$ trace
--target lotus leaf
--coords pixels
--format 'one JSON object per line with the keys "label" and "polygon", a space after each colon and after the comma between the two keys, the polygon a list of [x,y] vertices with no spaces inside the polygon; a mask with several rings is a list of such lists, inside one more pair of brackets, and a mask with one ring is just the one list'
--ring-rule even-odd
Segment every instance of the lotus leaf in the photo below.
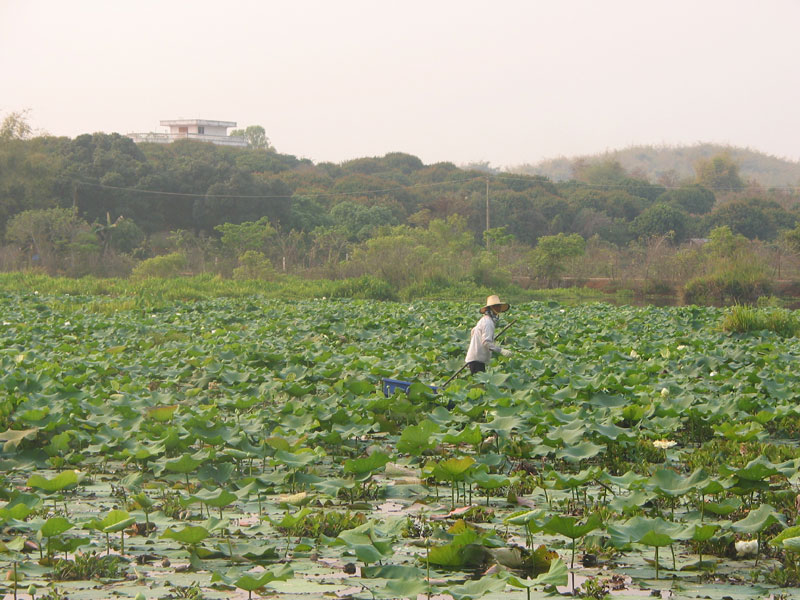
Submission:
{"label": "lotus leaf", "polygon": [[52,493],[76,487],[82,478],[82,474],[77,471],[71,470],[67,470],[60,473],[51,479],[47,479],[39,474],[33,475],[28,479],[26,486],[39,489],[47,493]]}
{"label": "lotus leaf", "polygon": [[191,545],[195,545],[207,538],[210,534],[206,528],[201,526],[185,526],[182,530],[178,531],[169,528],[163,533],[161,537],[167,539],[172,539],[183,544]]}
{"label": "lotus leaf", "polygon": [[759,533],[769,526],[776,523],[786,526],[785,518],[781,512],[775,510],[770,504],[762,504],[756,510],[751,510],[745,518],[731,524],[731,529],[738,532],[752,535],[753,534]]}

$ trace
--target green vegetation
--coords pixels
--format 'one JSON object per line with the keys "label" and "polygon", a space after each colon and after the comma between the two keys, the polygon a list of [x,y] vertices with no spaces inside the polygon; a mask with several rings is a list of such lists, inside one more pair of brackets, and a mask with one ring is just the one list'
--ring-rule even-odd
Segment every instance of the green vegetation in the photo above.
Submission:
{"label": "green vegetation", "polygon": [[746,181],[755,181],[767,188],[775,186],[795,186],[800,180],[800,165],[796,162],[768,155],[754,150],[706,143],[689,146],[635,146],[598,155],[577,157],[572,159],[564,158],[543,161],[534,165],[523,165],[514,170],[522,173],[547,177],[555,181],[569,180],[573,175],[573,167],[576,162],[592,164],[607,161],[617,161],[625,171],[639,173],[651,180],[669,184],[695,179],[697,161],[710,161],[714,157],[726,157],[739,166],[738,173],[740,178]]}
{"label": "green vegetation", "polygon": [[[762,294],[779,294],[785,279],[800,279],[800,246],[796,243],[800,197],[794,188],[765,188],[750,182],[753,159],[731,149],[706,147],[699,154],[685,153],[693,165],[690,174],[655,173],[631,166],[615,155],[572,160],[567,177],[491,172],[441,163],[426,166],[416,157],[400,153],[321,165],[276,152],[261,126],[236,132],[250,140],[250,148],[221,147],[188,140],[167,144],[137,144],[118,134],[81,135],[74,139],[28,136],[22,114],[14,114],[0,138],[0,271],[35,271],[55,276],[128,278],[212,275],[228,280],[273,282],[286,275],[308,280],[361,281],[369,290],[353,292],[373,299],[452,298],[442,289],[590,287],[612,292],[625,288],[639,295],[684,293],[687,302],[708,303],[753,302]],[[742,238],[737,262],[702,251],[702,243],[721,227]]]}
{"label": "green vegetation", "polygon": [[[180,290],[195,286],[198,297],[182,301],[155,280],[78,280],[12,275],[1,296],[0,361],[5,372],[0,384],[0,519],[5,533],[0,545],[8,595],[27,588],[34,597],[59,597],[62,581],[72,599],[104,597],[212,598],[258,594],[289,598],[345,589],[352,598],[436,596],[471,599],[504,592],[542,600],[554,588],[587,598],[671,587],[693,597],[720,597],[733,585],[797,586],[800,536],[796,502],[800,463],[796,315],[766,300],[758,307],[616,307],[601,303],[515,302],[511,315],[517,319],[504,342],[515,354],[494,359],[489,372],[459,377],[436,395],[429,390],[460,368],[477,302],[386,302],[340,298],[279,300],[248,290],[255,282],[206,278],[175,283]],[[382,377],[414,382],[407,394],[382,395]],[[721,252],[737,239],[722,231],[709,246]],[[49,291],[25,291],[24,283],[50,284]],[[102,282],[111,285],[100,296],[85,293]],[[84,285],[67,295],[55,288]]]}
{"label": "green vegetation", "polygon": [[736,305],[729,309],[722,323],[722,327],[725,331],[739,333],[746,333],[764,331],[771,331],[783,337],[792,337],[797,335],[800,330],[800,320],[792,311],[776,308],[761,309],[750,306]]}

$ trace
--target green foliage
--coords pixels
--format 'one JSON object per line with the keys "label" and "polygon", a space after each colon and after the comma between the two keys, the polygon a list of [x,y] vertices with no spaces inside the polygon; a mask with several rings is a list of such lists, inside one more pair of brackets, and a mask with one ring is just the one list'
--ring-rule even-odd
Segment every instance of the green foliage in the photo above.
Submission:
{"label": "green foliage", "polygon": [[755,303],[760,297],[771,295],[773,285],[760,264],[737,263],[712,275],[693,278],[685,285],[682,296],[684,303],[691,304],[723,305],[733,303]]}
{"label": "green foliage", "polygon": [[489,252],[482,252],[473,258],[470,268],[470,278],[477,284],[486,288],[499,289],[508,285],[511,280],[510,272],[498,263],[498,258],[493,254]]}
{"label": "green foliage", "polygon": [[771,331],[782,337],[795,337],[800,330],[800,320],[792,311],[776,308],[760,309],[744,305],[737,305],[728,310],[722,322],[722,329],[727,332],[744,333],[763,331]]}
{"label": "green foliage", "polygon": [[330,210],[330,218],[334,226],[340,227],[351,241],[363,241],[370,237],[376,229],[382,226],[395,224],[395,220],[389,207],[380,205],[366,206],[345,200],[333,206]]}
{"label": "green foliage", "polygon": [[734,234],[728,225],[724,225],[710,230],[708,243],[704,246],[704,251],[710,254],[714,259],[721,260],[726,260],[737,259],[745,253],[748,246],[747,238],[740,234]]}
{"label": "green foliage", "polygon": [[639,236],[643,238],[673,234],[673,243],[679,243],[685,240],[689,217],[683,209],[675,205],[660,202],[645,209],[633,222],[633,231]]}
{"label": "green foliage", "polygon": [[179,276],[187,266],[187,260],[185,254],[178,252],[174,252],[169,254],[155,257],[145,260],[135,267],[131,275],[133,279],[140,279],[152,277],[161,278],[170,278]]}
{"label": "green foliage", "polygon": [[231,223],[224,223],[214,228],[221,234],[220,243],[224,251],[237,256],[249,251],[262,251],[270,239],[277,233],[266,216],[254,222],[245,222],[237,224]]}
{"label": "green foliage", "polygon": [[240,129],[235,129],[230,132],[231,137],[232,136],[244,137],[248,142],[251,148],[273,152],[275,151],[274,147],[272,146],[264,128],[259,125],[251,125],[242,130]]}
{"label": "green foliage", "polygon": [[[726,311],[707,307],[617,307],[602,303],[511,302],[516,324],[506,340],[518,352],[470,379],[457,380],[434,399],[381,395],[379,379],[394,376],[416,380],[418,389],[443,380],[462,364],[469,319],[481,301],[397,303],[322,299],[273,300],[238,281],[198,280],[196,289],[219,296],[169,302],[153,297],[164,282],[145,281],[111,289],[115,295],[142,298],[118,311],[91,311],[91,303],[115,300],[85,294],[100,282],[70,282],[78,297],[51,294],[64,280],[4,275],[3,315],[0,394],[16,396],[2,440],[6,470],[0,480],[0,517],[9,533],[0,546],[4,561],[18,563],[18,579],[37,577],[55,565],[23,552],[33,536],[57,556],[85,545],[97,548],[108,534],[136,535],[122,554],[142,564],[187,555],[192,568],[214,571],[215,592],[200,578],[202,592],[230,595],[229,585],[252,592],[280,577],[294,578],[279,588],[316,590],[342,581],[339,571],[306,569],[318,555],[343,565],[374,564],[359,579],[379,596],[400,596],[414,590],[463,598],[503,591],[503,582],[524,590],[566,584],[567,568],[547,546],[534,550],[534,537],[567,551],[584,544],[585,557],[596,554],[606,575],[651,577],[650,557],[667,562],[671,545],[682,562],[690,551],[729,553],[735,537],[775,538],[769,558],[783,561],[798,550],[795,498],[800,449],[783,437],[783,428],[797,422],[797,340],[776,335],[729,335],[719,327]],[[688,569],[679,578],[691,596],[710,595],[705,577]],[[465,582],[464,569],[486,569],[493,562],[515,573]],[[175,582],[167,561],[147,572],[155,591]],[[73,469],[51,470],[53,457],[82,467],[90,479],[83,486]],[[739,580],[742,563],[726,563],[716,576]],[[263,566],[290,556],[297,570],[262,570]],[[140,509],[149,510],[152,527],[142,527]],[[370,493],[353,491],[368,480]]]}
{"label": "green foliage", "polygon": [[585,240],[578,234],[567,235],[560,233],[554,236],[544,236],[540,238],[534,251],[532,260],[535,273],[540,277],[551,283],[555,281],[564,270],[566,259],[583,255],[585,251]]}
{"label": "green foliage", "polygon": [[726,151],[708,158],[701,158],[696,161],[695,166],[697,183],[712,190],[723,191],[738,191],[742,189],[744,185],[739,174],[739,165]]}
{"label": "green foliage", "polygon": [[0,125],[0,140],[4,141],[15,140],[22,140],[31,137],[33,130],[28,121],[28,109],[21,111],[13,111],[6,115]]}
{"label": "green foliage", "polygon": [[721,226],[712,230],[709,235],[709,241],[702,249],[702,254],[710,274],[692,278],[685,286],[682,295],[684,302],[691,304],[710,304],[721,305],[731,303],[754,303],[761,297],[771,295],[772,286],[767,267],[762,260],[751,252],[748,240],[742,234],[734,234],[728,226]]}
{"label": "green foliage", "polygon": [[[684,237],[705,237],[707,227],[727,224],[733,232],[773,240],[781,230],[795,225],[790,197],[754,188],[749,197],[722,204],[702,219],[689,219],[684,231],[652,204],[703,215],[715,198],[711,189],[691,184],[665,169],[646,177],[615,153],[573,164],[575,180],[556,184],[543,177],[505,177],[481,164],[476,171],[464,171],[451,164],[424,165],[417,157],[398,153],[331,164],[318,164],[258,148],[226,148],[187,140],[170,144],[137,144],[118,134],[91,134],[72,139],[43,137],[6,140],[0,148],[0,224],[27,211],[73,206],[78,220],[66,241],[40,253],[31,249],[31,240],[11,242],[3,254],[3,268],[40,268],[52,274],[126,276],[139,260],[178,251],[186,256],[185,272],[232,276],[239,257],[248,251],[260,252],[283,272],[311,278],[343,279],[371,275],[390,283],[395,298],[437,297],[444,286],[530,284],[532,274],[550,286],[564,274],[578,280],[610,276],[616,288],[639,275],[642,259],[650,282],[653,268],[664,274],[659,280],[674,285],[713,271],[693,260],[673,261],[666,251],[651,266],[651,256],[627,245],[637,235],[661,235],[674,229],[677,243]],[[538,238],[559,235],[595,236],[608,242],[601,253],[588,253],[555,276],[535,273],[526,254]],[[482,255],[479,241],[484,233],[487,177],[492,226],[488,247],[497,259],[495,264]],[[240,132],[266,139],[263,129],[257,126]],[[769,249],[779,262],[788,245]],[[235,276],[262,277],[263,273],[244,274],[245,266]],[[307,289],[329,285],[309,283]]]}
{"label": "green foliage", "polygon": [[611,160],[618,161],[627,173],[639,173],[651,181],[658,181],[666,185],[674,186],[683,182],[693,182],[696,177],[695,164],[700,159],[709,159],[714,156],[726,154],[740,167],[740,177],[749,180],[755,180],[765,187],[795,185],[800,179],[800,167],[796,162],[749,149],[706,143],[700,143],[689,146],[650,146],[638,145],[597,155],[545,160],[535,165],[524,165],[515,169],[517,173],[546,176],[555,181],[564,181],[574,177],[574,167],[579,161],[596,163]]}
{"label": "green foliage", "polygon": [[690,186],[684,186],[666,191],[656,199],[656,203],[664,203],[676,206],[687,213],[693,215],[702,215],[711,211],[716,201],[713,191],[698,184]]}
{"label": "green foliage", "polygon": [[268,280],[273,280],[276,274],[275,270],[270,260],[261,252],[249,250],[239,256],[239,266],[234,269],[233,274],[233,279]]}
{"label": "green foliage", "polygon": [[728,226],[734,234],[740,234],[749,239],[772,240],[777,236],[779,230],[793,228],[796,223],[796,216],[790,213],[773,200],[751,197],[743,199],[735,199],[723,204],[716,206],[708,216],[708,221],[712,227]]}
{"label": "green foliage", "polygon": [[308,515],[294,523],[284,527],[278,526],[278,530],[285,534],[293,537],[317,539],[322,536],[335,537],[346,530],[355,528],[366,523],[366,517],[363,512],[320,511]]}
{"label": "green foliage", "polygon": [[51,274],[66,272],[71,275],[83,274],[81,269],[87,256],[98,253],[100,249],[96,235],[91,230],[88,224],[72,210],[61,208],[22,211],[10,219],[6,227],[5,237],[7,241],[19,245],[30,257],[29,266],[41,266]]}
{"label": "green foliage", "polygon": [[370,275],[364,275],[356,279],[349,279],[336,282],[330,293],[331,297],[338,298],[350,298],[380,300],[396,300],[396,295],[392,286],[386,281]]}
{"label": "green foliage", "polygon": [[57,560],[53,569],[53,578],[57,581],[69,581],[107,579],[117,579],[125,573],[126,567],[118,555],[98,555],[94,553],[83,554],[75,553],[74,560],[62,559]]}

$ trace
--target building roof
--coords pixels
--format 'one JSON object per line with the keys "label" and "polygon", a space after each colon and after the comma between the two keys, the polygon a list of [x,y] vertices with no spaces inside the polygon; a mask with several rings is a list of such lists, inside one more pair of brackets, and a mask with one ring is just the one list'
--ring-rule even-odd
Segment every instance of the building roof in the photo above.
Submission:
{"label": "building roof", "polygon": [[234,122],[198,119],[180,119],[176,120],[160,120],[160,126],[181,126],[196,125],[214,127],[236,127],[238,123]]}

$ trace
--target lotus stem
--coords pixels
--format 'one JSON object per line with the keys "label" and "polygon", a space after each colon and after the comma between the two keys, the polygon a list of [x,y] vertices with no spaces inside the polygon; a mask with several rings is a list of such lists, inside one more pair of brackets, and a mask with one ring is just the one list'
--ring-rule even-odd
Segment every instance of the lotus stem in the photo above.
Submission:
{"label": "lotus stem", "polygon": [[656,576],[656,580],[660,579],[659,578],[659,550],[658,546],[655,546],[655,562]]}
{"label": "lotus stem", "polygon": [[427,594],[428,600],[430,600],[430,573],[429,550],[429,540],[426,536],[426,560],[427,578],[428,590]]}
{"label": "lotus stem", "polygon": [[571,563],[570,568],[574,570],[574,560],[575,556],[576,542],[575,538],[572,538],[572,544]]}

